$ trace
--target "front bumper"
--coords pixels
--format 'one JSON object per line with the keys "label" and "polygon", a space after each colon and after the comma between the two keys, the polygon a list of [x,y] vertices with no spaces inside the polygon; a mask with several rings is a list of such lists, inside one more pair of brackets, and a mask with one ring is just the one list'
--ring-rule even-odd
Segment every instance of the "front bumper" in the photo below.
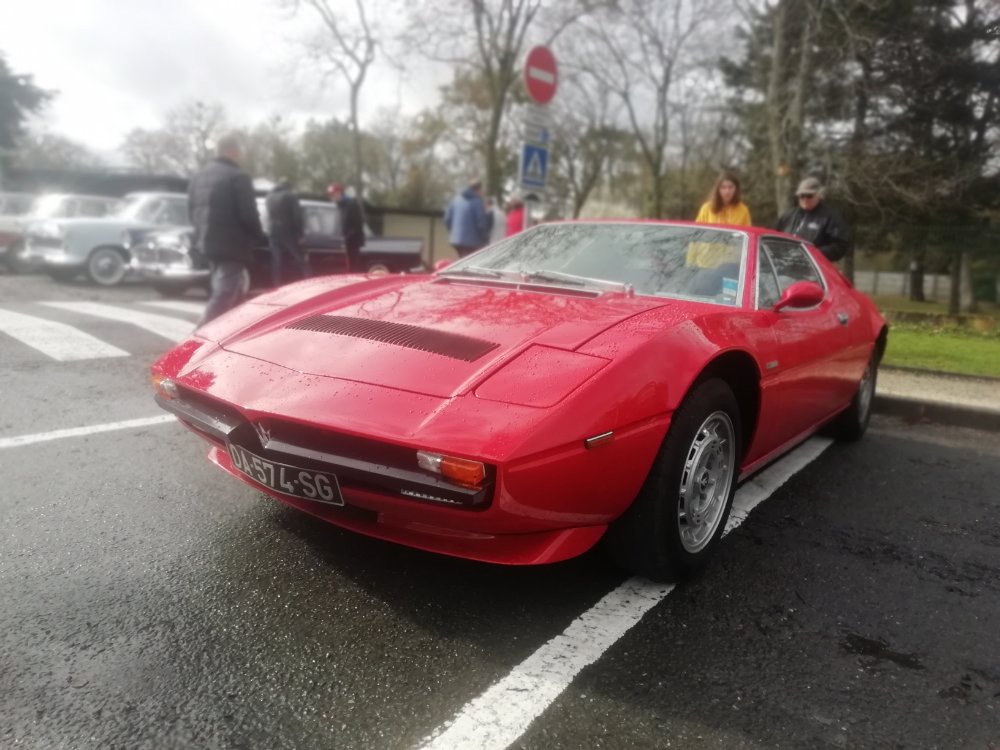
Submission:
{"label": "front bumper", "polygon": [[[545,443],[526,446],[540,410],[477,399],[473,395],[444,399],[331,378],[319,378],[220,350],[216,345],[192,340],[176,348],[153,367],[153,373],[173,379],[182,396],[159,403],[210,444],[209,459],[235,478],[290,506],[334,524],[378,538],[429,551],[498,564],[526,565],[554,562],[577,556],[594,545],[612,520],[624,511],[638,492],[669,423],[668,414],[617,430],[614,441],[594,451],[586,448],[584,438],[602,431],[596,424],[607,424],[601,415],[582,412],[575,422],[580,438],[555,446]],[[254,481],[233,466],[227,447],[231,441],[269,461],[337,474],[346,507],[340,508],[284,495]],[[481,495],[419,470],[414,454],[421,449],[480,460],[491,467]],[[252,363],[253,377],[245,379],[238,376]]]}
{"label": "front bumper", "polygon": [[206,269],[195,269],[188,265],[180,264],[141,262],[133,257],[129,267],[142,278],[149,281],[159,281],[179,283],[189,283],[193,284],[207,281],[210,272]]}

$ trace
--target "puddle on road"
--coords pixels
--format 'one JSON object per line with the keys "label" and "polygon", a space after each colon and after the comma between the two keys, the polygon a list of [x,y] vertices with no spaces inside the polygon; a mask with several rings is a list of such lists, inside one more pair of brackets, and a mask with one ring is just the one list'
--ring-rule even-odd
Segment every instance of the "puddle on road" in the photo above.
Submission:
{"label": "puddle on road", "polygon": [[848,634],[841,640],[841,645],[846,651],[878,661],[884,660],[893,662],[909,669],[925,669],[914,653],[910,654],[894,651],[888,648],[888,644],[880,639],[874,640],[854,634]]}

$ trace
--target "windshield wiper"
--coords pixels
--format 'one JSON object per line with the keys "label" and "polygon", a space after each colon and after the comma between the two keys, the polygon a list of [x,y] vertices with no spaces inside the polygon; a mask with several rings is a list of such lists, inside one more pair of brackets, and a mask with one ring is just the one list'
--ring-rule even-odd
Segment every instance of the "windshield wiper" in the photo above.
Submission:
{"label": "windshield wiper", "polygon": [[523,271],[523,279],[528,280],[555,281],[581,286],[589,286],[618,291],[628,292],[632,291],[632,285],[621,282],[582,276],[550,270]]}
{"label": "windshield wiper", "polygon": [[503,278],[507,275],[497,270],[473,265],[474,266],[465,266],[454,269],[448,268],[441,271],[441,275],[461,275],[484,276],[490,278]]}

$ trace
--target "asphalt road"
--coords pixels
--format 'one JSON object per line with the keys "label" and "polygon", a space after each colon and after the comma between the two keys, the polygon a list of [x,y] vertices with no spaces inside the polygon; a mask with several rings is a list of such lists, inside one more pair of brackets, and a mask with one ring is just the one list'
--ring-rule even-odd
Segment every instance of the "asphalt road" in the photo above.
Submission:
{"label": "asphalt road", "polygon": [[[272,501],[209,466],[201,442],[172,421],[18,445],[10,438],[158,416],[147,381],[147,365],[170,341],[138,326],[43,304],[88,301],[194,321],[197,312],[154,308],[155,294],[140,286],[109,290],[0,275],[0,323],[5,311],[65,323],[123,350],[128,356],[61,362],[0,331],[0,748],[419,748],[479,696],[525,663],[626,580],[599,552],[546,568],[514,569],[475,564],[397,547],[338,530]],[[878,418],[860,444],[830,446],[771,495],[724,543],[706,574],[673,590],[555,694],[530,696],[540,715],[508,744],[521,748],[1000,748],[1000,435]]]}

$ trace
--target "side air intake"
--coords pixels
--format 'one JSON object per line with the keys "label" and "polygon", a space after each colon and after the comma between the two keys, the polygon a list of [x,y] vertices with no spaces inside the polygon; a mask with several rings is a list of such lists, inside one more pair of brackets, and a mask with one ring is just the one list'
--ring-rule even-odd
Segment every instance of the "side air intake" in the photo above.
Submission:
{"label": "side air intake", "polygon": [[499,346],[495,343],[471,337],[411,325],[351,317],[317,314],[287,325],[286,329],[301,330],[361,338],[433,353],[469,362],[474,361]]}

